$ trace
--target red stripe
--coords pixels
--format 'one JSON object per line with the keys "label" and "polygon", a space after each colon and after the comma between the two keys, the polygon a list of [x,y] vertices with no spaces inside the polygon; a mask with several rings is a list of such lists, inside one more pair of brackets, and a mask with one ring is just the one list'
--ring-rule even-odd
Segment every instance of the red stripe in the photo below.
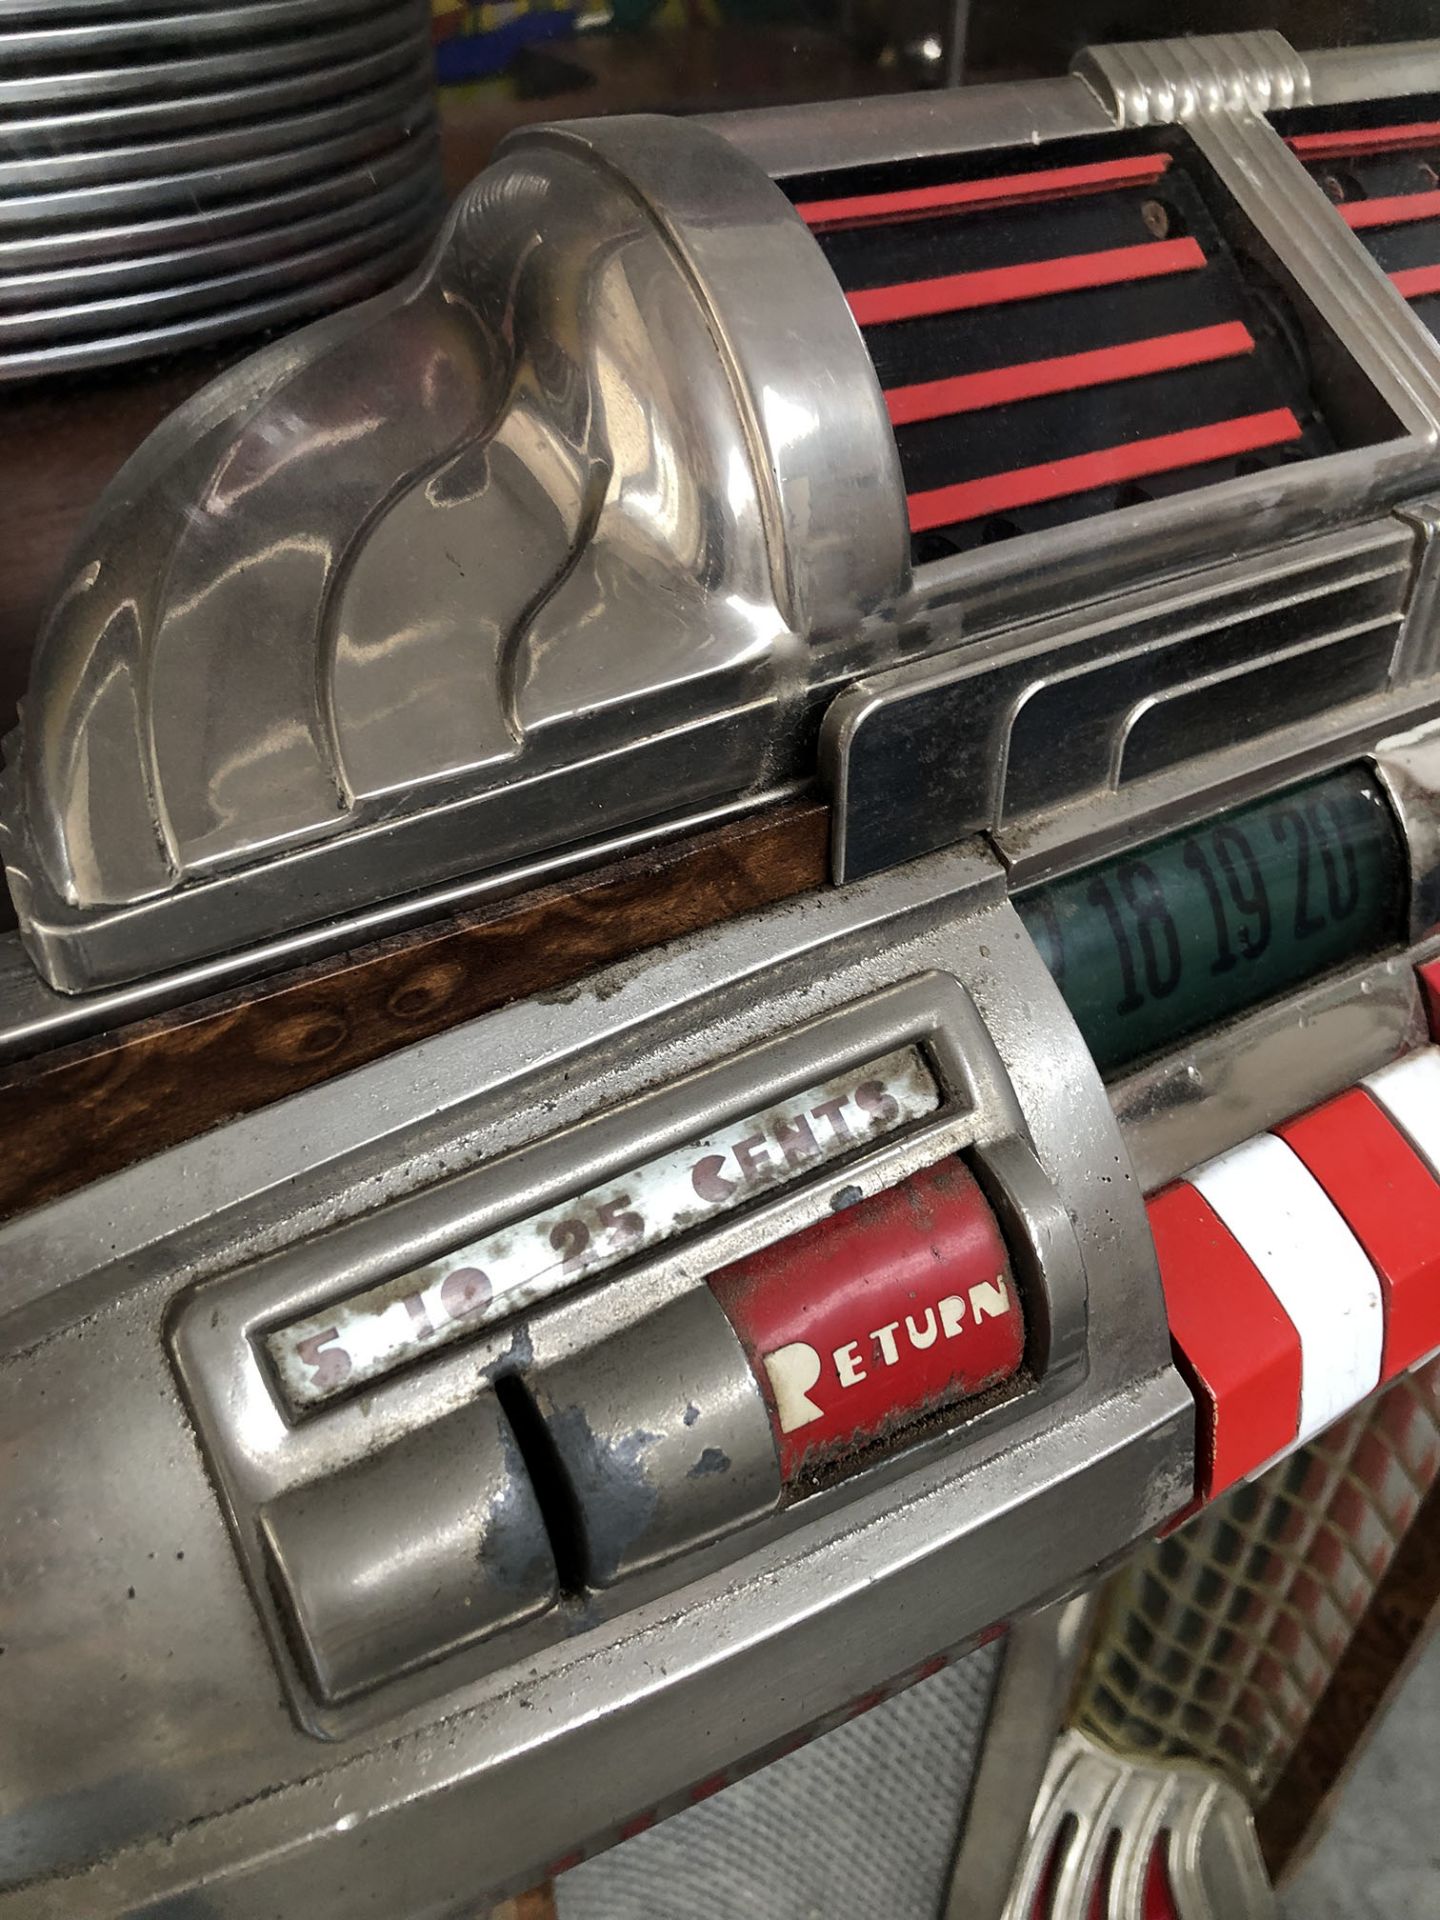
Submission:
{"label": "red stripe", "polygon": [[1337,209],[1348,225],[1355,230],[1391,226],[1440,216],[1440,190],[1379,197],[1371,200],[1341,204]]}
{"label": "red stripe", "polygon": [[1298,156],[1313,160],[1357,152],[1377,153],[1440,142],[1440,122],[1417,122],[1382,128],[1360,128],[1322,132],[1291,137],[1287,143]]}
{"label": "red stripe", "polygon": [[846,296],[856,320],[862,327],[904,319],[989,306],[1062,292],[1148,279],[1204,266],[1206,257],[1192,237],[1043,260],[852,292]]}
{"label": "red stripe", "polygon": [[1042,395],[1061,393],[1240,355],[1254,350],[1254,338],[1243,323],[1234,322],[1146,339],[1122,345],[1019,364],[984,372],[950,377],[893,389],[884,395],[892,424],[900,425],[984,409]]}
{"label": "red stripe", "polygon": [[1398,271],[1390,275],[1392,282],[1400,293],[1410,299],[1440,291],[1440,264],[1431,264]]}
{"label": "red stripe", "polygon": [[1440,1186],[1389,1117],[1365,1090],[1358,1088],[1275,1130],[1316,1177],[1371,1261],[1381,1281],[1385,1319],[1382,1380],[1394,1377],[1440,1346]]}
{"label": "red stripe", "polygon": [[917,533],[1177,468],[1191,466],[1298,439],[1302,430],[1290,409],[1280,408],[1028,467],[908,495],[910,529]]}
{"label": "red stripe", "polygon": [[1064,168],[1048,169],[907,190],[797,203],[796,211],[811,229],[819,230],[984,206],[995,207],[1058,199],[1090,191],[1151,184],[1170,167],[1170,155],[1158,153]]}
{"label": "red stripe", "polygon": [[1197,1189],[1183,1181],[1147,1202],[1176,1359],[1197,1399],[1197,1492],[1212,1499],[1293,1442],[1299,1425],[1302,1367],[1301,1342],[1295,1326],[1250,1258]]}

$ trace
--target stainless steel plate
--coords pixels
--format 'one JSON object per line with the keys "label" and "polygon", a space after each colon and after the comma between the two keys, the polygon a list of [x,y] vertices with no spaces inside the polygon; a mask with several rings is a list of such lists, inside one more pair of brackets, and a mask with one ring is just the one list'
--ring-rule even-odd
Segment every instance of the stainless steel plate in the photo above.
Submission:
{"label": "stainless steel plate", "polygon": [[438,152],[438,132],[429,125],[399,145],[367,160],[285,189],[148,219],[64,228],[55,220],[19,234],[5,234],[0,211],[0,277],[42,272],[72,264],[81,267],[185,249],[201,249],[223,240],[299,222],[330,209],[342,213],[399,183],[434,171]]}
{"label": "stainless steel plate", "polygon": [[287,245],[283,237],[272,256],[226,274],[105,298],[0,314],[0,346],[35,345],[138,328],[171,316],[232,307],[253,299],[267,289],[306,284],[329,277],[369,253],[387,251],[413,239],[418,253],[434,231],[436,206],[422,192],[389,216],[346,235],[296,251],[278,251]]}
{"label": "stainless steel plate", "polygon": [[293,112],[382,84],[399,72],[413,70],[416,60],[415,35],[399,22],[385,45],[350,59],[318,63],[295,72],[282,72],[250,85],[190,93],[177,88],[159,97],[97,107],[70,106],[8,119],[0,127],[0,149],[19,157],[33,151],[112,146],[199,127],[230,126],[258,131],[273,115]]}
{"label": "stainless steel plate", "polygon": [[191,289],[221,288],[272,272],[278,284],[293,278],[290,261],[359,233],[362,239],[391,218],[411,217],[430,228],[438,201],[424,150],[417,153],[406,175],[389,186],[339,207],[207,244],[118,259],[97,258],[88,266],[70,265],[38,272],[0,273],[0,339],[21,337],[11,330],[14,319],[44,327],[50,324],[45,310],[80,313],[88,302],[99,302],[107,315],[114,307],[152,295],[174,296]]}
{"label": "stainless steel plate", "polygon": [[87,110],[101,100],[190,97],[202,92],[244,85],[264,75],[322,69],[386,47],[415,30],[415,8],[411,0],[391,0],[390,4],[358,20],[316,30],[296,30],[281,38],[189,56],[178,54],[161,60],[145,57],[108,66],[97,63],[87,45],[83,60],[67,50],[59,65],[21,71],[9,48],[12,36],[0,30],[0,104],[35,111],[70,100]]}
{"label": "stainless steel plate", "polygon": [[231,164],[352,134],[361,125],[393,122],[430,82],[430,64],[411,55],[395,78],[330,100],[323,105],[199,132],[181,132],[168,140],[139,140],[89,148],[74,153],[39,152],[0,160],[0,190],[68,186],[144,179],[175,168],[227,167],[227,186],[232,186]]}
{"label": "stainless steel plate", "polygon": [[0,39],[0,56],[7,66],[19,59],[72,65],[85,59],[134,51],[155,56],[201,44],[246,43],[270,34],[355,15],[357,9],[341,0],[254,0],[254,4],[182,8],[136,17],[133,0],[29,0],[6,12],[7,27]]}
{"label": "stainless steel plate", "polygon": [[72,340],[0,354],[0,384],[64,372],[97,368],[158,354],[184,350],[303,318],[360,298],[394,282],[423,256],[426,235],[410,236],[384,254],[373,255],[333,276],[220,311],[188,317],[165,325],[131,328],[85,340]]}
{"label": "stainless steel plate", "polygon": [[417,136],[432,133],[436,121],[429,84],[414,87],[399,107],[371,113],[341,131],[298,138],[295,145],[231,161],[220,176],[203,168],[168,161],[164,151],[150,161],[154,171],[117,179],[98,178],[54,191],[19,192],[0,201],[0,237],[33,232],[50,238],[63,223],[129,216],[143,218],[183,210],[193,215],[207,200],[222,207],[232,204],[231,197],[269,188],[287,188],[328,171],[389,152]]}

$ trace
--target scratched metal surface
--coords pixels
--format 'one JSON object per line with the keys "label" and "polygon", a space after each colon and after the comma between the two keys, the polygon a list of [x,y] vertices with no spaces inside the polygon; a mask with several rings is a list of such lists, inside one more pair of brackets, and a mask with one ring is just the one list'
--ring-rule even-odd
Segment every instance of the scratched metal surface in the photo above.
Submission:
{"label": "scratched metal surface", "polygon": [[719,1920],[926,1920],[938,1914],[996,1671],[999,1643],[985,1648],[721,1792],[565,1874],[556,1883],[558,1920],[674,1920],[681,1914]]}

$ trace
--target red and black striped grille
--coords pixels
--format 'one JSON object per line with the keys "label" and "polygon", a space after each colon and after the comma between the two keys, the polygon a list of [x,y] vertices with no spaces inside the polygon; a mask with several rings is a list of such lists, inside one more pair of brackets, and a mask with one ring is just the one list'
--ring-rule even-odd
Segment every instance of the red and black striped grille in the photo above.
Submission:
{"label": "red and black striped grille", "polygon": [[1440,337],[1440,101],[1411,102],[1409,110],[1383,124],[1295,125],[1303,116],[1287,115],[1286,142],[1337,206],[1339,212],[1432,333]]}
{"label": "red and black striped grille", "polygon": [[1098,149],[1083,153],[968,156],[786,183],[840,281],[884,388],[906,486],[914,556],[919,561],[1232,477],[1238,472],[1331,450],[1286,326],[1252,290],[1184,166],[1169,151]]}

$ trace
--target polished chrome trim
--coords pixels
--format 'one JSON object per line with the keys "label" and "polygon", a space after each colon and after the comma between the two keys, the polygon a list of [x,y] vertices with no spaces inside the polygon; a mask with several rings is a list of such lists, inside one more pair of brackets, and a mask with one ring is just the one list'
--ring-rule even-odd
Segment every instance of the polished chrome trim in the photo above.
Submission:
{"label": "polished chrome trim", "polygon": [[1440,39],[1426,39],[1341,49],[1320,48],[1304,56],[1311,76],[1311,100],[1317,106],[1355,103],[1376,97],[1440,91]]}
{"label": "polished chrome trim", "polygon": [[1429,1040],[1412,954],[1404,953],[1331,975],[1208,1034],[1110,1084],[1109,1094],[1138,1181],[1146,1194],[1154,1192],[1202,1162],[1350,1087],[1367,1074]]}
{"label": "polished chrome trim", "polygon": [[1027,1831],[1087,1648],[1100,1594],[1100,1586],[1012,1621],[1004,1642],[984,1735],[964,1815],[945,1906],[938,1920],[1000,1920],[1023,1853]]}
{"label": "polished chrome trim", "polygon": [[1114,123],[1088,87],[1076,77],[1055,77],[1015,84],[998,84],[808,104],[785,109],[745,110],[699,117],[699,122],[741,148],[773,177],[891,163],[903,160],[1108,132]]}
{"label": "polished chrome trim", "polygon": [[1409,931],[1412,942],[1426,941],[1440,924],[1440,721],[1434,720],[1378,741],[1370,757],[1403,828],[1409,866]]}
{"label": "polished chrome trim", "polygon": [[1184,122],[1201,116],[1267,111],[1306,103],[1310,96],[1310,77],[1305,61],[1278,30],[1262,29],[1139,42],[1113,42],[1085,48],[1076,57],[1072,69],[1090,84],[1120,127],[1140,127]]}

